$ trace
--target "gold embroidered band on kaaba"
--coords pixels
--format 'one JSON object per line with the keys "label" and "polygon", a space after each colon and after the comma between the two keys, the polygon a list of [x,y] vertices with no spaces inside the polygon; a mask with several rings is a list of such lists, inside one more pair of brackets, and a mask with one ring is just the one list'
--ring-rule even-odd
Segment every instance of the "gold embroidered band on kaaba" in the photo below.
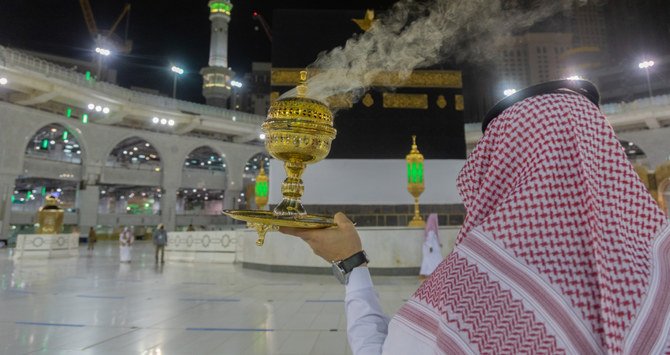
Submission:
{"label": "gold embroidered band on kaaba", "polygon": [[416,109],[428,109],[428,95],[424,94],[411,94],[389,93],[383,93],[383,108],[393,108]]}
{"label": "gold embroidered band on kaaba", "polygon": [[[461,71],[425,70],[414,70],[405,80],[401,79],[400,73],[396,72],[380,72],[372,82],[371,86],[384,87],[429,88],[448,88],[461,89],[463,85]],[[300,81],[300,77],[299,72],[305,69],[281,68],[275,68],[271,70],[271,86],[296,86]],[[308,70],[309,78],[319,73],[319,70]]]}

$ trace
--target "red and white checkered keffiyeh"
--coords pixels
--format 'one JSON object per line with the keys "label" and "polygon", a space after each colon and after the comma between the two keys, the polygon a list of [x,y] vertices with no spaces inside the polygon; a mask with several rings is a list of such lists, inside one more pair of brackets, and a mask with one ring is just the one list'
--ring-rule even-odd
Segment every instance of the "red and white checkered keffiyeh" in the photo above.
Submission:
{"label": "red and white checkered keffiyeh", "polygon": [[546,353],[588,354],[611,353],[644,354],[667,352],[670,321],[670,227],[666,218],[648,193],[629,163],[609,124],[598,108],[582,96],[567,91],[528,98],[507,109],[492,122],[460,173],[458,185],[468,213],[454,250],[395,316],[389,331],[395,327],[439,353],[476,353],[499,354]]}

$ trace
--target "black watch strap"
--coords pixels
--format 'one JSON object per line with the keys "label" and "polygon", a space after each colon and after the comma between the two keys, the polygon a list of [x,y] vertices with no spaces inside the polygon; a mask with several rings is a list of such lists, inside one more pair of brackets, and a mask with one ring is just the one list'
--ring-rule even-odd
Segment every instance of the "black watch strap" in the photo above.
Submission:
{"label": "black watch strap", "polygon": [[370,262],[369,261],[365,252],[361,251],[350,257],[339,262],[338,265],[344,272],[346,274],[350,273],[354,268],[366,263]]}

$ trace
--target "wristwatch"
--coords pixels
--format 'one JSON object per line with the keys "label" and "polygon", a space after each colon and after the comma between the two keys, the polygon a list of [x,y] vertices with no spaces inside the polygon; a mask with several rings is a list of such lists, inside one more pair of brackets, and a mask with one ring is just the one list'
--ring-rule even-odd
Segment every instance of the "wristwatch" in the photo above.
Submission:
{"label": "wristwatch", "polygon": [[344,285],[348,284],[350,274],[353,269],[365,263],[368,263],[369,261],[365,252],[361,251],[343,260],[339,261],[332,261],[332,267],[333,273],[340,283]]}

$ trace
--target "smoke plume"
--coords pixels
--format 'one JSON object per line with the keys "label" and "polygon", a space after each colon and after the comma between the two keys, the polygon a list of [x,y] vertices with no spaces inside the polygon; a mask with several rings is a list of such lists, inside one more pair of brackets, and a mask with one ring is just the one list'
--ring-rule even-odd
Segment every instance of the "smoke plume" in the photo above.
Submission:
{"label": "smoke plume", "polygon": [[[352,95],[355,103],[380,73],[388,71],[399,73],[399,80],[383,84],[393,87],[406,80],[415,68],[427,67],[441,62],[448,58],[452,63],[489,61],[497,55],[497,49],[514,35],[557,13],[569,10],[578,3],[583,4],[585,0],[534,0],[531,5],[523,6],[513,5],[521,1],[509,0],[437,0],[427,1],[401,0],[386,13],[377,18],[369,30],[348,40],[345,45],[320,54],[309,69],[316,69],[316,75],[312,75],[307,81],[309,97],[323,101],[330,96],[347,93]],[[291,90],[281,97],[295,96],[295,90]]]}

